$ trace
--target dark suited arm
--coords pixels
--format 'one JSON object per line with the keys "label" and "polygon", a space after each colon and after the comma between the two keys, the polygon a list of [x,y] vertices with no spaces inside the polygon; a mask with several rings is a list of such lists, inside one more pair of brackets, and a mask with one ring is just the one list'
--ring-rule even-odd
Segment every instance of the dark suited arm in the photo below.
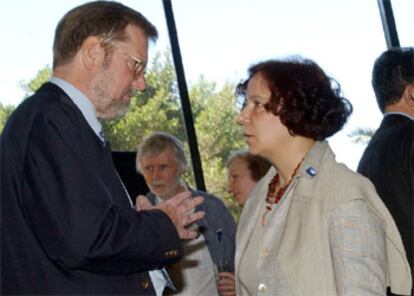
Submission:
{"label": "dark suited arm", "polygon": [[60,108],[51,108],[50,112],[37,116],[26,153],[21,204],[28,226],[47,254],[55,263],[70,268],[87,270],[98,273],[113,274],[125,274],[144,271],[175,262],[182,253],[181,244],[173,224],[165,214],[159,211],[137,212],[128,206],[120,205],[120,200],[128,198],[122,191],[113,191],[113,186],[120,186],[120,183],[108,184],[101,178],[98,167],[91,165],[90,157],[95,157],[94,147],[81,134],[83,126],[78,123],[79,118],[72,115],[73,111]]}

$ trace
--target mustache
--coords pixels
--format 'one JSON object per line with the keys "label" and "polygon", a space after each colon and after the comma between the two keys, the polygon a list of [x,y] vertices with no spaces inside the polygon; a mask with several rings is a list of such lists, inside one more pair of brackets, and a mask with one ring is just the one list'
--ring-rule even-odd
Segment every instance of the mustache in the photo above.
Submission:
{"label": "mustache", "polygon": [[164,182],[160,181],[155,181],[151,182],[152,187],[153,186],[156,186],[165,185]]}
{"label": "mustache", "polygon": [[137,95],[138,94],[138,90],[136,90],[132,88],[130,89],[129,90],[125,92],[125,95],[131,98],[132,97]]}

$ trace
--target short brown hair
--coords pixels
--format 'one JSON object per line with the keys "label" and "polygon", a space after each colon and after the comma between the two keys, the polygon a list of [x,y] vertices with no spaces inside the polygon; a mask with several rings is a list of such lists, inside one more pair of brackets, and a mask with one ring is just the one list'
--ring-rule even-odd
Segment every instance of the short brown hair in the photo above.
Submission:
{"label": "short brown hair", "polygon": [[265,159],[259,156],[250,154],[247,150],[237,150],[231,152],[228,158],[226,163],[226,167],[229,168],[233,161],[237,159],[241,159],[247,163],[250,172],[250,176],[256,183],[266,174],[270,167],[271,163]]}
{"label": "short brown hair", "polygon": [[53,68],[68,62],[73,58],[82,45],[85,39],[91,36],[101,37],[101,38],[121,41],[125,41],[127,37],[125,33],[125,29],[127,25],[132,24],[142,29],[148,38],[153,41],[157,40],[158,34],[157,29],[140,13],[120,3],[111,1],[93,1],[76,7],[65,14],[56,27],[53,48]]}

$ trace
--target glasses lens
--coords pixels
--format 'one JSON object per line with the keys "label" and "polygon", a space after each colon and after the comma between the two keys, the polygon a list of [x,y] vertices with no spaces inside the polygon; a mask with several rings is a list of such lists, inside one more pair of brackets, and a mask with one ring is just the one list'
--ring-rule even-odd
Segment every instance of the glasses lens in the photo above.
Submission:
{"label": "glasses lens", "polygon": [[137,77],[142,73],[143,68],[143,64],[142,62],[135,59],[134,60],[135,64],[134,65],[134,76]]}
{"label": "glasses lens", "polygon": [[[134,57],[124,50],[118,46],[116,45],[112,45],[116,48],[123,54],[127,57],[132,60],[133,64],[132,67],[133,75],[135,79],[142,73],[144,67],[144,63],[139,59]],[[131,64],[129,64],[129,67],[131,67]]]}

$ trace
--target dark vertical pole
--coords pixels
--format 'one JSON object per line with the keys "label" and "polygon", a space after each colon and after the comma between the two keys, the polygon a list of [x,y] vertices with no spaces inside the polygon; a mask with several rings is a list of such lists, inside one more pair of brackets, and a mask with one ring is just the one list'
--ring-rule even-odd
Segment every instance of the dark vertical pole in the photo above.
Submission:
{"label": "dark vertical pole", "polygon": [[395,47],[400,47],[400,44],[396,27],[396,25],[391,4],[391,0],[378,0],[378,2],[383,28],[388,49]]}
{"label": "dark vertical pole", "polygon": [[171,0],[163,0],[163,4],[166,18],[169,35],[171,44],[174,63],[176,72],[179,91],[182,106],[182,110],[187,137],[189,145],[193,168],[197,189],[204,191],[206,191],[201,161],[199,153],[197,139],[195,131],[193,118],[192,115],[191,104],[189,99],[187,85],[184,72],[180,50],[172,7]]}

